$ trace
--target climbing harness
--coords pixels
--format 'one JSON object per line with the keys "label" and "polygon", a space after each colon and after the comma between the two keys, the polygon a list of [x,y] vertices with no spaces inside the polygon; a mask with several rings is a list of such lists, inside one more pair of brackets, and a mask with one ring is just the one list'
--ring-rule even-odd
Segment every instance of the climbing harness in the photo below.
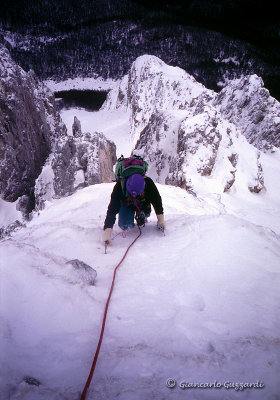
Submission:
{"label": "climbing harness", "polygon": [[[123,256],[121,260],[117,265],[114,270],[114,272],[110,290],[107,300],[104,312],[102,325],[98,343],[95,354],[87,381],[84,387],[80,400],[85,400],[86,398],[86,394],[91,382],[96,365],[103,338],[104,331],[106,322],[107,313],[111,297],[113,290],[116,274],[117,270],[124,260],[128,252],[141,235],[142,233],[141,229],[139,225],[137,225],[139,230],[139,234],[138,235],[128,247]],[[108,245],[105,244],[105,254]]]}

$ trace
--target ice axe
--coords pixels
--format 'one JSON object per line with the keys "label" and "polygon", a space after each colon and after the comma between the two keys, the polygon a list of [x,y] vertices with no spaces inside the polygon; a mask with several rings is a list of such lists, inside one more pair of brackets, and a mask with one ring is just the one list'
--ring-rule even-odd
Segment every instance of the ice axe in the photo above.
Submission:
{"label": "ice axe", "polygon": [[161,225],[156,228],[161,232],[162,232],[163,236],[165,236],[165,229],[163,225]]}
{"label": "ice axe", "polygon": [[105,254],[107,254],[107,248],[110,242],[108,241],[110,240],[106,240],[104,244],[105,248]]}

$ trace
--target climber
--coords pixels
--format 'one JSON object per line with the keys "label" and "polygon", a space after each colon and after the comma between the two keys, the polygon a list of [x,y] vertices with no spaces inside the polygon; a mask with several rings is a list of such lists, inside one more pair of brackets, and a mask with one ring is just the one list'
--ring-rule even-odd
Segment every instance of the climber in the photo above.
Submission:
{"label": "climber", "polygon": [[151,178],[138,174],[134,174],[127,178],[124,189],[120,181],[117,182],[114,187],[111,196],[111,200],[109,204],[104,225],[104,231],[102,240],[104,244],[111,244],[111,233],[116,219],[116,215],[119,214],[118,222],[119,226],[123,231],[134,227],[134,218],[136,219],[137,225],[144,226],[151,212],[151,203],[153,206],[158,219],[157,224],[157,228],[162,231],[164,231],[165,225],[163,212],[162,199],[155,184]]}

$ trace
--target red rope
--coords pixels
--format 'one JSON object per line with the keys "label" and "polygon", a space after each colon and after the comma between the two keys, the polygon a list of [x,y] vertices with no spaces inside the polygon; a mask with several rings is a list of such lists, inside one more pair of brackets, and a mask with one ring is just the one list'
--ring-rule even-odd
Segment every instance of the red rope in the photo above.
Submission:
{"label": "red rope", "polygon": [[84,387],[80,400],[85,400],[87,391],[90,385],[96,365],[98,357],[102,342],[105,327],[108,308],[113,290],[116,274],[117,270],[124,260],[128,252],[133,245],[141,235],[142,233],[141,229],[138,225],[139,230],[139,234],[138,235],[134,240],[128,247],[121,260],[115,268],[113,277],[109,294],[107,300],[104,312],[102,325],[98,343],[95,354],[87,381]]}

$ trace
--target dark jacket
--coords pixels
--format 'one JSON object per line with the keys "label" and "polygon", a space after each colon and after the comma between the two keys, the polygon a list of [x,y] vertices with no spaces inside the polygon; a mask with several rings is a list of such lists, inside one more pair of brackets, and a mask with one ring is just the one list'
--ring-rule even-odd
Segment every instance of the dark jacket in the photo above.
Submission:
{"label": "dark jacket", "polygon": [[[141,201],[141,210],[142,210],[149,214],[151,212],[151,208],[150,204],[152,204],[157,215],[163,214],[163,210],[162,201],[161,197],[155,184],[151,178],[145,176],[145,186],[144,195]],[[121,202],[124,202],[129,207],[133,207],[133,205],[129,205],[128,199],[124,195],[122,191],[121,183],[117,182],[113,189],[111,196],[111,200],[109,204],[105,221],[104,226],[104,230],[107,228],[112,228],[114,224],[116,219],[116,215],[119,213]]]}

